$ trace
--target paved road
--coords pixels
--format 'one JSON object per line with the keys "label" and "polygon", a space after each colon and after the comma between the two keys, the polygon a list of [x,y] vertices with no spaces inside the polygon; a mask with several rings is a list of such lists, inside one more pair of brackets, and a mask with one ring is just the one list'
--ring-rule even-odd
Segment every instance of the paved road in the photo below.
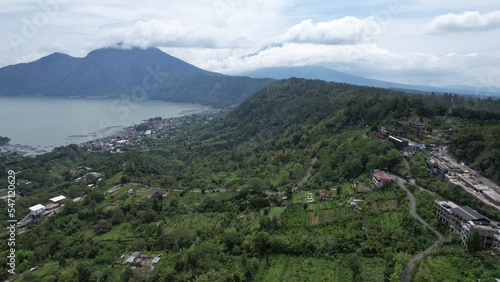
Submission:
{"label": "paved road", "polygon": [[292,189],[292,191],[295,191],[305,182],[312,176],[313,165],[315,164],[318,159],[316,157],[312,159],[311,164],[307,171],[305,176],[300,180],[296,183]]}
{"label": "paved road", "polygon": [[393,175],[390,176],[396,178],[398,184],[402,189],[406,191],[407,194],[410,201],[410,213],[421,223],[428,228],[436,235],[437,239],[432,245],[422,252],[417,254],[411,258],[406,267],[402,279],[403,282],[409,281],[410,276],[412,269],[413,271],[415,261],[416,261],[424,257],[428,253],[432,251],[437,245],[437,244],[443,240],[443,235],[433,228],[416,213],[416,201],[415,197],[405,186],[405,180]]}
{"label": "paved road", "polygon": [[[500,193],[500,187],[490,179],[480,174],[476,171],[468,166],[464,165],[463,168],[469,170],[469,173],[472,174],[476,175],[476,178],[480,181],[494,190],[499,193]],[[441,148],[440,147],[440,151],[443,156],[444,157],[453,162],[459,163],[457,159],[447,151],[447,146],[445,146]]]}

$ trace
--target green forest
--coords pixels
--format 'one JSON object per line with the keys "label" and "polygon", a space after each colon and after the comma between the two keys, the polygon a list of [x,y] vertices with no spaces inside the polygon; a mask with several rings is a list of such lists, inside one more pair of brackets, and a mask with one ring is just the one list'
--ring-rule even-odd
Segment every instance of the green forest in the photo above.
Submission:
{"label": "green forest", "polygon": [[[465,250],[458,237],[436,219],[434,200],[444,197],[473,208],[493,219],[500,220],[500,212],[487,208],[472,196],[428,173],[425,162],[430,151],[424,150],[407,159],[389,140],[381,128],[388,125],[398,126],[401,136],[432,146],[439,140],[448,141],[448,150],[459,159],[496,182],[500,182],[500,124],[500,100],[444,94],[411,94],[385,89],[324,82],[319,80],[289,79],[274,83],[255,94],[225,115],[195,126],[188,126],[165,137],[145,142],[147,149],[127,150],[120,154],[89,152],[79,145],[60,146],[49,153],[30,158],[1,153],[0,169],[5,172],[1,187],[8,187],[8,171],[16,171],[16,220],[21,221],[28,213],[31,206],[48,203],[51,198],[62,195],[67,197],[56,213],[38,218],[18,232],[16,239],[16,275],[9,275],[7,268],[9,250],[2,248],[0,262],[3,278],[12,281],[401,281],[409,259],[437,241],[433,231],[423,225],[409,212],[411,204],[406,192],[395,181],[378,189],[372,181],[372,171],[383,170],[404,179],[411,175],[424,190],[410,184],[406,185],[416,198],[417,214],[445,236],[434,250],[416,263],[409,277],[411,281],[490,281],[500,278],[500,263],[486,250]],[[417,117],[426,124],[423,130],[412,128],[408,121]],[[8,213],[0,213],[0,219],[7,227]],[[1,200],[0,209],[7,212],[9,202]],[[135,252],[140,261],[126,262]],[[1,238],[8,239],[8,232],[5,228]]]}

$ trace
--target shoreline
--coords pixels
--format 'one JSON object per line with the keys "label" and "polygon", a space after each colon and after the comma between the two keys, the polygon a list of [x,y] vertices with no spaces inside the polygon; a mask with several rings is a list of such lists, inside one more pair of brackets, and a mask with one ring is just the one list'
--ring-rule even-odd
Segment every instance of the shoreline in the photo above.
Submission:
{"label": "shoreline", "polygon": [[[151,117],[138,123],[134,123],[130,125],[120,126],[111,126],[93,131],[86,134],[76,134],[67,136],[65,141],[80,138],[90,139],[84,141],[78,140],[78,142],[66,142],[65,144],[57,145],[40,145],[34,146],[22,144],[8,144],[0,147],[0,153],[16,153],[21,155],[24,157],[32,157],[43,154],[52,152],[55,148],[68,146],[73,144],[82,147],[97,142],[107,142],[114,139],[121,140],[125,140],[125,137],[130,137],[136,126],[147,123],[154,119],[159,118],[165,123],[173,123],[190,116],[202,115],[213,116],[225,111],[224,109],[213,108],[206,105],[204,108],[180,111],[179,116],[166,118],[161,117]],[[141,137],[142,133],[138,132],[135,136],[136,138]],[[176,122],[176,126],[180,126]]]}

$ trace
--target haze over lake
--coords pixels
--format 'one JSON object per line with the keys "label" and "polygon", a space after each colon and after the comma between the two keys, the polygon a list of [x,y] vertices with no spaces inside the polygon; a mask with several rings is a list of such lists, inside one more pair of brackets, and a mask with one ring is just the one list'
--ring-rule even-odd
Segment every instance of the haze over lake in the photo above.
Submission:
{"label": "haze over lake", "polygon": [[27,151],[49,151],[57,146],[80,143],[111,135],[126,127],[150,118],[157,117],[167,118],[176,117],[202,112],[206,107],[198,104],[176,103],[149,100],[141,101],[124,100],[120,98],[112,99],[71,99],[49,98],[2,98],[0,100],[0,136],[5,136],[11,138],[10,147],[23,148]]}

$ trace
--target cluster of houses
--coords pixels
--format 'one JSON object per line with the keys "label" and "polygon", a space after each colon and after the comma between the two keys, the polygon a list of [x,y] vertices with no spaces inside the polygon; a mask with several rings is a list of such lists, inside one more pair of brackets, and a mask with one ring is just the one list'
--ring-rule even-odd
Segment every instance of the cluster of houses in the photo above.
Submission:
{"label": "cluster of houses", "polygon": [[[403,129],[396,125],[388,125],[382,126],[380,131],[375,131],[371,132],[371,136],[380,140],[388,140],[393,143],[396,149],[401,150],[405,157],[410,157],[414,155],[418,151],[426,149],[425,145],[411,140],[406,138],[400,137],[403,133]],[[415,130],[422,134],[429,135],[431,133],[425,130],[426,125],[418,118],[412,118],[408,121],[408,125]]]}
{"label": "cluster of houses", "polygon": [[117,259],[116,264],[121,264],[125,263],[130,265],[131,269],[142,268],[150,268],[152,271],[156,265],[160,260],[161,258],[161,254],[153,255],[150,256],[144,253],[138,252],[140,251],[134,251],[136,252],[131,252],[130,255],[125,258],[125,254],[119,257],[121,258]]}
{"label": "cluster of houses", "polygon": [[155,136],[161,135],[167,131],[165,130],[175,129],[185,124],[191,125],[205,121],[225,111],[221,109],[206,109],[204,112],[189,116],[180,118],[166,118],[168,119],[156,118],[150,119],[138,126],[145,125],[145,130],[141,130],[136,126],[127,127],[117,136],[103,140],[93,140],[80,145],[84,148],[88,151],[104,151],[114,153],[121,153],[140,144],[142,140],[151,138]]}
{"label": "cluster of houses", "polygon": [[62,205],[62,201],[66,199],[66,196],[60,195],[50,199],[45,205],[39,204],[29,207],[30,213],[17,223],[18,226],[23,227],[27,225],[35,220],[40,218],[43,216],[47,216],[52,214],[56,212]]}
{"label": "cluster of houses", "polygon": [[45,205],[40,204],[34,205],[36,206],[29,207],[30,211],[30,215],[34,218],[38,217],[42,215],[46,215],[53,212],[62,205],[62,201],[67,198],[61,194],[60,196],[54,197],[48,200],[50,202]]}

